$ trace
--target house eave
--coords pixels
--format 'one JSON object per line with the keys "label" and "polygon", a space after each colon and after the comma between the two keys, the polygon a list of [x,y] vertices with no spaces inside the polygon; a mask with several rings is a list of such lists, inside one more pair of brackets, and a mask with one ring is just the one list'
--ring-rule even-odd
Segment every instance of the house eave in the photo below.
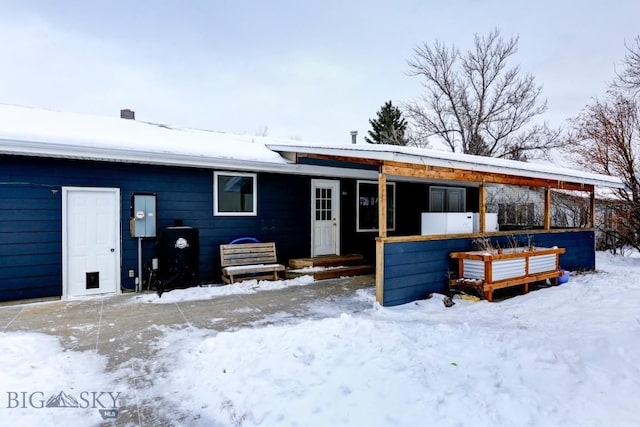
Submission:
{"label": "house eave", "polygon": [[73,144],[62,144],[58,143],[54,145],[46,142],[27,141],[0,139],[0,154],[20,156],[54,158],[110,162],[132,163],[141,164],[210,168],[222,165],[236,169],[249,170],[278,169],[291,163],[283,158],[282,163],[266,162],[228,158],[217,158],[200,155],[192,155],[179,153],[155,152],[146,152],[135,150],[117,149],[106,147],[85,146]]}
{"label": "house eave", "polygon": [[550,181],[567,182],[580,185],[602,186],[616,188],[625,188],[620,178],[563,168],[553,165],[545,165],[486,157],[466,155],[412,147],[378,146],[367,147],[359,146],[340,146],[330,147],[326,146],[278,144],[267,144],[268,148],[288,158],[294,158],[293,153],[300,155],[306,155],[360,159],[373,162],[402,164],[458,170],[481,174],[497,174]]}
{"label": "house eave", "polygon": [[346,170],[342,168],[297,164],[283,157],[281,162],[264,162],[241,159],[215,157],[200,155],[189,155],[176,153],[146,152],[99,147],[89,147],[73,144],[52,144],[41,142],[0,139],[0,154],[5,155],[47,158],[52,158],[119,163],[128,163],[163,166],[189,167],[275,173],[281,173],[330,177],[345,177],[361,179],[377,179],[377,172],[361,170]]}

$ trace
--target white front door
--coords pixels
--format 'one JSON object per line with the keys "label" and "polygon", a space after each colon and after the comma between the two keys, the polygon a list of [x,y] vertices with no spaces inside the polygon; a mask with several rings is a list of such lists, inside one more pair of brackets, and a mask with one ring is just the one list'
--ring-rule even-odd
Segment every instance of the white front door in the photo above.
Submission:
{"label": "white front door", "polygon": [[339,240],[340,232],[340,185],[339,181],[333,180],[325,180],[313,179],[311,186],[311,214],[312,220],[311,229],[312,233],[311,240],[311,256],[340,254]]}
{"label": "white front door", "polygon": [[120,287],[120,270],[119,266],[120,252],[120,190],[116,188],[98,188],[62,187],[63,214],[62,223],[63,298],[119,292]]}

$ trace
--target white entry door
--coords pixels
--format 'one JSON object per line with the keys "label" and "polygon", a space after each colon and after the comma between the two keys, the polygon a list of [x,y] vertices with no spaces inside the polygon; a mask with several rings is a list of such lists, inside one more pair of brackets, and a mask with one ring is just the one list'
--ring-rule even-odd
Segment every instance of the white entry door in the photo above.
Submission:
{"label": "white entry door", "polygon": [[96,188],[62,187],[63,214],[62,223],[63,237],[63,298],[119,292],[120,287],[120,270],[119,266],[120,252],[120,191],[116,188]]}
{"label": "white entry door", "polygon": [[319,180],[313,179],[311,187],[311,212],[312,222],[311,229],[312,233],[311,240],[311,256],[340,254],[339,240],[340,232],[340,185],[339,181],[333,180]]}

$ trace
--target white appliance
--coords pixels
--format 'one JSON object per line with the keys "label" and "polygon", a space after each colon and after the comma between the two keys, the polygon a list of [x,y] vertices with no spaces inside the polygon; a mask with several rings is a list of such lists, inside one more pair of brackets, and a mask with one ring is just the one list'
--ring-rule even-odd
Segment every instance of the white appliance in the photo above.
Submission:
{"label": "white appliance", "polygon": [[486,232],[490,232],[499,231],[498,217],[498,213],[486,213],[485,216],[485,230]]}
{"label": "white appliance", "polygon": [[[499,231],[498,218],[498,213],[485,213],[485,232],[490,232]],[[473,224],[473,233],[479,233],[479,213],[474,213]]]}
{"label": "white appliance", "polygon": [[473,231],[473,212],[427,212],[422,214],[421,229],[421,235],[463,234],[472,233]]}

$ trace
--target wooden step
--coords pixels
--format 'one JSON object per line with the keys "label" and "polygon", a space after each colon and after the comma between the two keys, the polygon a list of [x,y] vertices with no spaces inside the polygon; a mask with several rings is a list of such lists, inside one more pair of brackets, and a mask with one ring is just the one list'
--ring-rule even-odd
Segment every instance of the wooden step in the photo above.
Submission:
{"label": "wooden step", "polygon": [[355,265],[353,266],[343,266],[332,268],[331,267],[315,271],[306,272],[301,269],[288,269],[286,272],[286,278],[293,278],[312,274],[315,280],[321,280],[333,278],[354,276],[374,273],[374,266],[370,265]]}
{"label": "wooden step", "polygon": [[289,267],[293,269],[298,269],[308,267],[318,267],[341,266],[345,266],[361,264],[363,261],[363,256],[358,254],[350,254],[341,256],[335,255],[317,256],[319,257],[293,259],[289,260]]}

